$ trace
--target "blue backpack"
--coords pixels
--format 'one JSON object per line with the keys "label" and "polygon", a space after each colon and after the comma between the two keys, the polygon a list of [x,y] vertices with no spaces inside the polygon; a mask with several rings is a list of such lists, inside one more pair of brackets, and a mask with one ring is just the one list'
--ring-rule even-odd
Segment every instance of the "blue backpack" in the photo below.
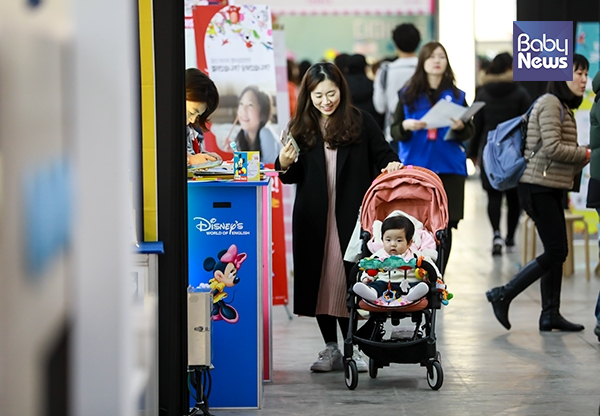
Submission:
{"label": "blue backpack", "polygon": [[[525,139],[527,134],[527,126],[529,118],[535,102],[529,108],[525,114],[508,120],[499,124],[496,129],[489,132],[487,138],[487,142],[483,150],[483,164],[488,180],[493,188],[500,191],[504,191],[516,187],[526,168],[528,162],[540,149],[542,145],[541,139],[527,156],[524,156]],[[564,116],[562,105],[561,106],[561,122]]]}

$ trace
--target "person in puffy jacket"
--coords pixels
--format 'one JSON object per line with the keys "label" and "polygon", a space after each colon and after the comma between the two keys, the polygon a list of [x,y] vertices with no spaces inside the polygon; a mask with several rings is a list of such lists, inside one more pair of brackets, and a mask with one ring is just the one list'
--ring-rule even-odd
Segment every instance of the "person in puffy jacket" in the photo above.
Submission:
{"label": "person in puffy jacket", "polygon": [[[505,243],[507,253],[513,251],[515,244],[514,237],[519,220],[521,211],[516,187],[505,191],[499,191],[493,188],[488,179],[483,162],[482,151],[487,142],[488,133],[496,128],[498,124],[523,114],[527,111],[532,102],[530,94],[523,86],[513,81],[512,56],[508,53],[501,53],[494,58],[481,79],[482,85],[477,92],[475,100],[485,102],[485,106],[474,116],[475,134],[469,144],[467,156],[480,165],[482,186],[488,197],[488,216],[493,230],[492,255],[501,255],[503,246]],[[502,239],[500,228],[502,202],[505,196],[507,204],[506,233],[506,239]]]}
{"label": "person in puffy jacket", "polygon": [[520,271],[504,286],[496,287],[486,292],[487,299],[492,305],[494,313],[499,322],[507,329],[512,328],[507,315],[512,300],[534,282],[540,279],[541,298],[542,310],[539,321],[539,331],[583,331],[583,325],[567,321],[559,312],[562,280],[562,266],[567,256],[568,248],[563,200],[564,193],[574,186],[574,178],[590,160],[591,150],[585,146],[579,146],[577,142],[577,128],[573,111],[581,105],[586,87],[589,63],[583,55],[573,54],[573,81],[549,81],[547,88],[547,93],[538,99],[533,108],[528,122],[525,149],[525,154],[530,154],[541,140],[541,148],[530,159],[518,186],[518,192],[521,206],[533,220],[544,248],[543,253],[522,267]]}

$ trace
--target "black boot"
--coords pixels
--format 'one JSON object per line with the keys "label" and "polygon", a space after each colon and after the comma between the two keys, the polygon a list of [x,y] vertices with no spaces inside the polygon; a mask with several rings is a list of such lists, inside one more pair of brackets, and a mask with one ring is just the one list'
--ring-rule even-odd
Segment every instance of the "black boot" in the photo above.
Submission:
{"label": "black boot", "polygon": [[544,271],[535,258],[527,264],[504,286],[494,288],[486,292],[486,296],[489,302],[491,302],[496,318],[506,329],[510,329],[511,325],[508,319],[508,311],[510,303],[515,297],[529,286],[541,276]]}
{"label": "black boot", "polygon": [[554,330],[570,332],[575,332],[584,330],[584,326],[579,324],[575,324],[568,321],[559,314],[561,289],[562,283],[562,265],[555,265],[547,273],[542,276],[540,285],[541,289],[542,307],[542,312],[539,321],[539,331],[550,331]]}

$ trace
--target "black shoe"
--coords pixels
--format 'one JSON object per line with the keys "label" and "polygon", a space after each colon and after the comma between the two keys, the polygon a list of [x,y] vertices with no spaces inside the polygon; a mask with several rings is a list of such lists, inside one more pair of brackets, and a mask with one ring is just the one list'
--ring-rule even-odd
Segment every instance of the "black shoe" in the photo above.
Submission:
{"label": "black shoe", "polygon": [[504,287],[496,287],[486,292],[486,296],[488,300],[492,305],[495,316],[498,321],[508,330],[510,331],[511,325],[508,319],[508,311],[510,303],[510,300],[507,300],[504,295]]}
{"label": "black shoe", "polygon": [[487,299],[492,305],[496,318],[506,329],[510,329],[511,325],[508,319],[508,311],[511,301],[539,278],[544,271],[535,259],[522,267],[516,275],[508,282],[503,286],[494,288],[486,292]]}
{"label": "black shoe", "polygon": [[598,337],[598,341],[600,342],[600,324],[597,324],[594,330],[595,335]]}
{"label": "black shoe", "polygon": [[495,256],[502,255],[502,251],[503,241],[501,237],[497,236],[495,236],[493,240],[493,244],[492,255]]}
{"label": "black shoe", "polygon": [[549,331],[556,330],[566,332],[578,332],[584,330],[584,326],[579,324],[572,323],[568,321],[557,312],[553,312],[548,314],[541,314],[539,322],[539,331]]}

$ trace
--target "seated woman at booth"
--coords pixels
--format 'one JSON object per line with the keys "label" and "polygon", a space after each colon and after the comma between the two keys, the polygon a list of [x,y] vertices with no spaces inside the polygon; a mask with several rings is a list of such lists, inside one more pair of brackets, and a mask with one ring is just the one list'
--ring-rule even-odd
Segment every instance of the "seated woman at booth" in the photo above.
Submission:
{"label": "seated woman at booth", "polygon": [[260,151],[260,161],[267,164],[273,164],[283,146],[267,125],[271,118],[272,112],[271,100],[268,94],[259,90],[256,86],[248,86],[242,92],[238,103],[237,118],[241,128],[235,139],[236,149],[242,151]]}
{"label": "seated woman at booth", "polygon": [[211,114],[216,110],[219,102],[219,93],[213,81],[205,74],[197,68],[190,68],[186,70],[186,108],[187,114],[186,119],[187,127],[186,131],[187,141],[187,166],[200,164],[217,159],[204,151],[203,141],[204,137],[203,132],[208,131],[207,123]]}

